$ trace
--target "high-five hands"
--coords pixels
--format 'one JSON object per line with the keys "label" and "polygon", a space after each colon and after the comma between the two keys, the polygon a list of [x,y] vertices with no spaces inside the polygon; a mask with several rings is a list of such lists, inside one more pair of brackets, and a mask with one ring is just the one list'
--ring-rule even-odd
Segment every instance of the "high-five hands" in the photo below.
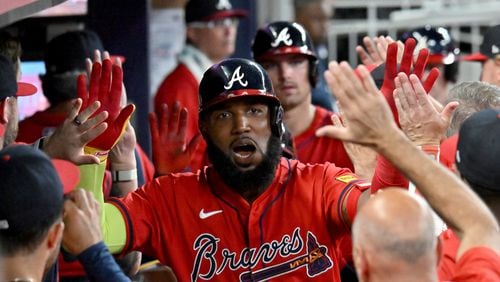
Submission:
{"label": "high-five hands", "polygon": [[394,91],[394,97],[395,103],[399,116],[399,123],[401,128],[412,142],[417,145],[439,145],[441,141],[445,138],[446,131],[450,123],[452,114],[458,105],[458,102],[449,102],[441,112],[435,109],[431,100],[419,79],[416,75],[412,74],[408,77],[405,73],[399,73],[395,80],[396,89]]}
{"label": "high-five hands", "polygon": [[[393,92],[395,88],[395,79],[398,73],[403,73],[407,75],[414,74],[418,79],[422,80],[429,55],[428,49],[424,48],[420,50],[414,64],[413,61],[413,55],[416,44],[416,42],[412,37],[406,41],[403,56],[398,70],[397,58],[398,48],[397,43],[392,43],[388,46],[386,63],[385,68],[384,81],[380,90],[386,99],[390,107],[394,117],[394,120],[398,123],[398,115],[393,96]],[[423,87],[426,93],[428,93],[434,84],[439,75],[439,70],[436,68],[432,68],[427,77],[423,83]]]}
{"label": "high-five hands", "polygon": [[77,84],[78,97],[82,99],[84,109],[89,105],[96,101],[100,102],[101,106],[95,114],[105,111],[109,113],[106,120],[108,127],[103,133],[93,140],[85,147],[85,152],[98,156],[101,161],[106,160],[108,152],[116,143],[124,131],[128,121],[135,109],[134,105],[130,104],[121,109],[120,105],[120,101],[122,93],[122,89],[123,73],[120,65],[112,63],[109,59],[105,59],[102,63],[96,62],[93,64],[88,91],[87,90],[85,75],[79,75]]}
{"label": "high-five hands", "polygon": [[316,131],[316,135],[321,136],[326,136],[369,146],[375,147],[385,138],[386,134],[394,134],[389,131],[401,132],[397,129],[393,118],[390,113],[390,109],[384,98],[379,92],[369,72],[365,66],[361,65],[358,70],[361,81],[356,75],[351,67],[345,61],[339,64],[334,61],[329,64],[329,70],[325,72],[325,78],[329,86],[334,90],[344,115],[349,120],[349,126],[345,127],[322,127]]}
{"label": "high-five hands", "polygon": [[151,135],[152,139],[153,163],[154,163],[157,175],[164,175],[168,173],[183,171],[189,165],[193,153],[199,144],[201,139],[201,134],[196,134],[188,144],[186,137],[188,113],[186,108],[181,108],[177,101],[171,110],[167,105],[163,104],[161,110],[161,116],[158,118],[154,112],[149,114]]}

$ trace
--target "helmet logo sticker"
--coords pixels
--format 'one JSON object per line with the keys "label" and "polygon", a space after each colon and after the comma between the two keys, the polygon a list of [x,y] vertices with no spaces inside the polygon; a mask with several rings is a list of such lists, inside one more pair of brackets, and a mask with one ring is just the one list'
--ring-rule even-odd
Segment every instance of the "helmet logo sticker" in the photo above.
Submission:
{"label": "helmet logo sticker", "polygon": [[416,55],[423,49],[428,48],[428,46],[430,42],[428,42],[429,40],[430,39],[426,36],[415,36],[417,43],[417,44],[414,50],[414,55]]}
{"label": "helmet logo sticker", "polygon": [[500,53],[500,51],[499,47],[494,44],[491,46],[491,52],[492,54],[496,54]]}
{"label": "helmet logo sticker", "polygon": [[230,0],[219,0],[216,6],[217,9],[220,10],[227,10],[232,9],[232,6],[230,2],[228,1]]}
{"label": "helmet logo sticker", "polygon": [[225,86],[224,84],[224,89],[226,89],[227,90],[232,88],[234,83],[237,82],[243,87],[245,87],[248,85],[248,81],[247,80],[243,81],[244,75],[246,74],[240,74],[240,72],[241,66],[238,66],[233,73],[231,77],[231,79]]}
{"label": "helmet logo sticker", "polygon": [[288,27],[285,28],[281,30],[276,38],[271,44],[272,47],[277,47],[282,41],[285,45],[289,46],[293,44],[293,42],[291,38],[290,39],[290,35],[288,32]]}

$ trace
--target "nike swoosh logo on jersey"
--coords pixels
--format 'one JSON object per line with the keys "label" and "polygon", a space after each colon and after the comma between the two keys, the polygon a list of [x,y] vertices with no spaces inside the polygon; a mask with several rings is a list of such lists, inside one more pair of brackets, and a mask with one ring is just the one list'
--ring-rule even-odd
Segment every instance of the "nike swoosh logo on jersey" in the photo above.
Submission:
{"label": "nike swoosh logo on jersey", "polygon": [[212,216],[223,212],[222,210],[218,210],[209,212],[205,212],[204,209],[201,209],[199,215],[200,219],[205,219]]}

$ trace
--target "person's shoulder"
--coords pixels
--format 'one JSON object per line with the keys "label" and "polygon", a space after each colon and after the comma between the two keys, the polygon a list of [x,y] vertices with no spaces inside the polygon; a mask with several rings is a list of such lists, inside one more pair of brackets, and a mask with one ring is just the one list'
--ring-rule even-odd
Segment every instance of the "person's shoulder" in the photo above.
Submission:
{"label": "person's shoulder", "polygon": [[294,172],[302,178],[312,178],[316,181],[321,178],[328,182],[340,185],[350,185],[354,183],[360,187],[370,187],[370,182],[358,176],[349,169],[347,168],[342,168],[337,166],[333,163],[328,162],[311,164],[309,163],[303,163],[299,161],[295,160],[291,160],[292,165]]}
{"label": "person's shoulder", "polygon": [[175,69],[168,75],[167,76],[164,81],[165,82],[170,81],[168,82],[180,83],[190,81],[195,81],[196,83],[196,79],[194,75],[185,64],[181,63],[179,63]]}
{"label": "person's shoulder", "polygon": [[321,172],[332,171],[336,173],[350,172],[350,170],[348,169],[338,167],[333,163],[328,162],[320,163],[305,163],[298,160],[290,160],[292,166],[295,170],[304,171],[316,171]]}
{"label": "person's shoulder", "polygon": [[198,170],[194,172],[181,172],[169,173],[165,175],[157,177],[156,179],[161,182],[198,182],[204,179],[204,173],[202,170]]}
{"label": "person's shoulder", "polygon": [[198,94],[198,83],[195,77],[184,64],[179,64],[162,82],[159,87],[155,96],[155,105],[160,105],[161,103],[165,103],[165,100],[177,100],[181,98],[187,96],[184,94],[191,92]]}
{"label": "person's shoulder", "polygon": [[474,247],[465,252],[458,261],[456,267],[456,271],[452,281],[500,281],[500,255],[493,249],[485,247]]}
{"label": "person's shoulder", "polygon": [[335,113],[324,108],[319,106],[315,106],[315,119],[323,121],[326,123],[331,124],[331,116],[334,115],[335,115]]}

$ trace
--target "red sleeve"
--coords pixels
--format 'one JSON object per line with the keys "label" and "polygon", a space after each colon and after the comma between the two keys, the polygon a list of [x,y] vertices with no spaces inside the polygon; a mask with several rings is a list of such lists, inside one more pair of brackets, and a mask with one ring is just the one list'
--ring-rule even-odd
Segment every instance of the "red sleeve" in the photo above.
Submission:
{"label": "red sleeve", "polygon": [[460,242],[459,240],[450,228],[440,234],[439,238],[441,246],[441,255],[438,268],[438,276],[440,280],[451,280],[455,271],[456,263],[455,259],[458,247],[459,247]]}
{"label": "red sleeve", "polygon": [[[324,198],[326,205],[328,218],[330,218],[335,229],[349,232],[357,210],[357,204],[362,192],[370,187],[369,183],[355,175],[347,169],[340,169],[332,165],[328,168],[329,170],[335,168],[337,171],[332,178],[328,177],[327,180],[332,186],[326,188]],[[327,172],[327,176],[333,175]]]}
{"label": "red sleeve", "polygon": [[495,251],[486,247],[475,247],[464,253],[458,261],[456,267],[456,272],[452,280],[453,281],[472,281],[476,282],[489,281],[500,281],[500,255]]}
{"label": "red sleeve", "polygon": [[154,103],[155,111],[157,115],[160,113],[161,105],[166,103],[170,109],[176,101],[180,102],[181,107],[186,107],[188,111],[188,120],[187,139],[190,140],[198,131],[198,110],[199,106],[198,93],[198,85],[199,83],[185,65],[181,64],[176,67],[172,73],[168,75],[159,88],[154,99]]}
{"label": "red sleeve", "polygon": [[372,193],[376,193],[380,189],[391,186],[394,187],[408,187],[408,181],[405,176],[396,169],[390,161],[378,154],[377,158],[377,162],[374,174],[372,181],[371,188]]}

